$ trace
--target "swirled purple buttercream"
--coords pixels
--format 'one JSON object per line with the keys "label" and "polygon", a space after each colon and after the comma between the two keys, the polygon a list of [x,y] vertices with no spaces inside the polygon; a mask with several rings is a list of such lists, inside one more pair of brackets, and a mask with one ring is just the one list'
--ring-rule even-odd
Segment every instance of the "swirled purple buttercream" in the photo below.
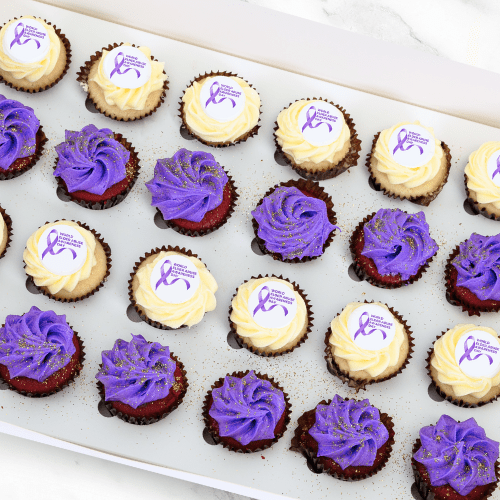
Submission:
{"label": "swirled purple buttercream", "polygon": [[130,157],[130,152],[119,142],[114,137],[114,133],[109,129],[99,129],[93,124],[85,126],[81,131],[65,131],[65,141],[54,148],[58,154],[57,166],[54,172],[54,176],[61,177],[65,182],[69,192],[84,191],[95,194],[101,195],[112,186],[126,178],[126,165]]}
{"label": "swirled purple buttercream", "polygon": [[213,402],[208,414],[219,423],[219,434],[224,437],[228,435],[245,446],[251,442],[266,439],[274,439],[274,429],[282,416],[285,409],[285,400],[283,392],[272,385],[269,381],[258,378],[252,370],[242,378],[226,375],[223,386],[212,391]]}
{"label": "swirled purple buttercream", "polygon": [[315,412],[316,422],[309,430],[309,434],[318,442],[318,456],[328,457],[338,464],[343,470],[350,466],[370,466],[374,463],[378,449],[389,440],[388,430],[380,420],[380,414],[378,409],[370,405],[369,400],[358,401],[349,399],[346,401],[336,394],[329,405],[318,405]]}
{"label": "swirled purple buttercream", "polygon": [[153,196],[151,205],[160,210],[165,220],[171,220],[180,218],[195,222],[200,222],[206,213],[218,207],[223,199],[223,191],[228,179],[226,172],[215,160],[212,154],[200,151],[191,152],[185,149],[181,149],[171,158],[157,160],[153,179],[145,184]]}
{"label": "swirled purple buttercream", "polygon": [[36,150],[36,135],[40,126],[40,122],[35,115],[33,109],[17,101],[9,99],[0,94],[0,169],[7,170],[17,159],[27,157],[33,155]]}
{"label": "swirled purple buttercream", "polygon": [[375,263],[378,272],[382,275],[395,275],[400,274],[402,280],[407,280],[412,276],[417,274],[421,266],[425,264],[428,259],[435,255],[439,247],[430,235],[424,212],[420,212],[416,214],[408,214],[398,209],[380,209],[372,219],[364,224],[364,247],[361,254],[372,259]]}
{"label": "swirled purple buttercream", "polygon": [[167,397],[176,380],[174,374],[176,367],[176,363],[171,357],[169,348],[156,342],[151,343],[146,341],[142,335],[133,335],[130,343],[120,339],[116,340],[112,350],[102,351],[102,366],[95,377],[104,385],[106,401],[117,401],[127,404],[135,409],[140,405]]}
{"label": "swirled purple buttercream", "polygon": [[10,378],[22,376],[42,382],[68,364],[76,349],[73,343],[74,333],[66,321],[65,315],[58,315],[53,311],[42,311],[33,305],[30,311],[22,316],[12,315],[7,316],[4,327],[0,329],[0,364],[5,365],[9,370]]}
{"label": "swirled purple buttercream", "polygon": [[460,253],[453,259],[452,264],[457,271],[457,286],[465,287],[475,294],[481,300],[500,300],[500,235],[490,236],[482,236],[474,232],[469,239],[459,245]]}
{"label": "swirled purple buttercream", "polygon": [[295,187],[278,187],[273,193],[263,198],[262,203],[251,213],[258,224],[258,235],[265,243],[265,247],[271,252],[280,254],[284,258],[288,259],[318,256],[323,254],[323,247],[331,232],[339,227],[332,225],[328,218],[326,205],[323,200],[305,195]]}
{"label": "swirled purple buttercream", "polygon": [[423,446],[414,454],[414,459],[426,467],[432,486],[442,486],[448,484],[464,497],[479,485],[485,485],[496,481],[495,463],[499,456],[499,443],[486,437],[484,429],[477,424],[474,418],[458,423],[448,415],[442,415],[436,425],[424,427],[420,430],[420,439]]}

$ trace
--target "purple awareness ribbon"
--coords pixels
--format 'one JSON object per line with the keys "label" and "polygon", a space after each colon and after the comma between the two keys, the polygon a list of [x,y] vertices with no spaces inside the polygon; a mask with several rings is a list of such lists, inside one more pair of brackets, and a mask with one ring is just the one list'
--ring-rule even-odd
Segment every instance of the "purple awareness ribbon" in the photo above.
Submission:
{"label": "purple awareness ribbon", "polygon": [[[73,256],[73,260],[75,260],[77,256],[76,252],[72,249],[67,247],[61,247],[57,252],[53,252],[55,247],[58,242],[59,234],[56,229],[52,229],[47,236],[47,248],[43,251],[42,256],[42,261],[47,254],[53,255],[57,255],[66,250],[70,250]],[[53,234],[57,235],[54,240],[51,240],[51,235]]]}
{"label": "purple awareness ribbon", "polygon": [[[37,49],[39,49],[40,45],[39,41],[34,38],[29,38],[29,37],[23,42],[21,42],[21,39],[24,34],[25,30],[24,24],[21,22],[16,25],[16,26],[14,30],[14,38],[10,45],[10,50],[16,43],[19,45],[23,45],[30,41],[34,41],[37,45]],[[19,27],[21,27],[21,31],[18,30]]]}
{"label": "purple awareness ribbon", "polygon": [[[161,274],[160,278],[156,284],[155,289],[156,291],[160,285],[163,284],[166,286],[174,285],[173,284],[180,280],[184,281],[187,287],[188,291],[191,285],[188,280],[179,277],[174,279],[168,284],[168,278],[172,272],[173,267],[171,261],[167,259],[162,264],[160,270]],[[165,273],[165,265],[168,264],[169,266],[168,270]]]}
{"label": "purple awareness ribbon", "polygon": [[[220,86],[218,82],[214,81],[211,86],[210,89],[210,96],[208,100],[206,102],[205,107],[207,107],[210,102],[213,102],[214,104],[218,104],[222,102],[226,99],[229,99],[232,103],[232,105],[233,109],[236,105],[236,102],[231,98],[226,96],[226,97],[221,98],[218,102],[216,99],[217,96],[220,92]],[[217,88],[215,92],[213,90],[216,85],[218,87]]]}
{"label": "purple awareness ribbon", "polygon": [[[312,106],[307,110],[306,115],[306,122],[303,126],[301,130],[301,132],[305,132],[304,131],[307,127],[312,128],[316,128],[322,124],[326,124],[329,128],[329,132],[332,132],[332,127],[329,123],[324,121],[320,121],[315,125],[313,125],[313,122],[316,117],[316,110],[315,106]],[[311,116],[310,112],[312,111],[314,112]]]}
{"label": "purple awareness ribbon", "polygon": [[[423,153],[423,148],[419,145],[415,144],[411,144],[406,147],[405,149],[404,145],[408,137],[407,130],[404,128],[399,131],[398,136],[398,143],[394,149],[393,152],[393,156],[399,148],[403,151],[406,151],[415,146],[419,148],[421,156]],[[403,132],[404,133],[404,137],[402,137]]]}
{"label": "purple awareness ribbon", "polygon": [[[139,70],[135,68],[129,67],[123,71],[121,71],[121,67],[123,66],[125,59],[123,52],[119,52],[116,56],[114,62],[115,66],[111,73],[109,78],[111,79],[115,73],[121,75],[126,73],[130,70],[134,70],[137,74],[137,78],[140,78],[140,72]],[[119,60],[119,59],[121,55],[121,60]]]}
{"label": "purple awareness ribbon", "polygon": [[[366,332],[365,329],[369,324],[370,320],[370,316],[368,312],[364,311],[361,315],[359,319],[359,329],[355,332],[354,339],[356,341],[356,337],[360,334],[364,336],[367,336],[372,334],[377,331],[381,332],[383,336],[383,340],[385,340],[387,336],[384,330],[375,328],[370,330],[369,332]],[[367,318],[365,322],[363,319],[365,316],[365,314]]]}
{"label": "purple awareness ribbon", "polygon": [[[261,288],[258,294],[258,304],[252,313],[254,317],[258,311],[261,310],[264,312],[268,312],[278,306],[282,307],[284,311],[285,316],[287,316],[288,312],[287,308],[281,304],[275,304],[271,305],[267,310],[265,305],[269,299],[271,294],[269,288],[265,286]],[[263,291],[267,292],[266,296],[263,295]]]}
{"label": "purple awareness ribbon", "polygon": [[[493,364],[493,360],[491,356],[485,353],[480,353],[476,355],[476,356],[472,358],[471,355],[475,348],[475,339],[471,334],[466,340],[464,344],[465,353],[464,351],[464,353],[461,357],[459,361],[459,365],[466,359],[470,361],[473,361],[477,359],[482,355],[486,356],[489,360],[489,365]],[[468,347],[468,341],[472,339],[472,343],[471,347]]]}
{"label": "purple awareness ribbon", "polygon": [[496,174],[500,173],[500,154],[497,158],[497,165],[496,169],[493,173],[492,175],[492,179],[494,178]]}

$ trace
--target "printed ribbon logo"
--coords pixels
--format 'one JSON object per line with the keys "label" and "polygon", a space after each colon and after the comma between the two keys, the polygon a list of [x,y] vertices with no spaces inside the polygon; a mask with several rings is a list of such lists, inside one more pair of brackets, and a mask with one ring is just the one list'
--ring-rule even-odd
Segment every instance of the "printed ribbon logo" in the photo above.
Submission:
{"label": "printed ribbon logo", "polygon": [[[317,112],[315,106],[312,106],[307,110],[306,115],[306,122],[303,126],[301,130],[301,132],[305,132],[303,131],[308,127],[313,129],[318,127],[323,124],[327,125],[329,129],[329,132],[332,132],[332,127],[328,122],[322,121],[319,120],[317,124],[313,126],[313,122],[316,117]],[[310,113],[313,112],[313,114]]]}
{"label": "printed ribbon logo", "polygon": [[137,78],[140,78],[140,72],[138,69],[130,67],[127,68],[123,71],[121,71],[121,67],[123,66],[125,59],[123,52],[119,52],[116,56],[114,60],[115,67],[114,68],[111,73],[109,78],[111,79],[115,73],[122,75],[126,73],[131,70],[135,71],[137,75]]}
{"label": "printed ribbon logo", "polygon": [[[155,286],[156,291],[160,285],[163,284],[166,286],[174,285],[173,284],[180,280],[184,281],[188,291],[191,285],[188,280],[179,277],[174,279],[169,283],[167,278],[169,277],[172,272],[173,268],[171,261],[167,259],[163,263],[160,269],[161,276]],[[169,266],[165,273],[165,265]]]}
{"label": "printed ribbon logo", "polygon": [[[222,102],[226,99],[229,99],[232,103],[232,105],[233,109],[236,105],[236,102],[231,98],[227,96],[222,98],[218,101],[217,102],[216,98],[220,92],[220,86],[218,82],[214,81],[211,86],[210,89],[210,96],[208,100],[206,102],[205,107],[207,107],[210,102],[213,102],[214,104],[218,104]],[[214,91],[215,86],[216,87],[218,88]]]}
{"label": "printed ribbon logo", "polygon": [[[288,310],[284,305],[280,304],[273,304],[268,308],[266,309],[265,305],[269,299],[271,294],[269,288],[265,286],[261,288],[258,294],[258,304],[255,308],[253,312],[254,317],[258,311],[261,310],[264,312],[268,312],[278,306],[283,308],[285,317],[288,315]],[[268,294],[266,295],[263,294],[264,290]]]}
{"label": "printed ribbon logo", "polygon": [[[378,328],[374,328],[367,332],[364,328],[368,327],[370,321],[370,317],[369,313],[365,311],[361,315],[359,319],[359,329],[355,332],[354,339],[355,341],[359,334],[366,336],[370,335],[377,331],[381,332],[383,336],[383,340],[385,340],[387,336],[386,332],[382,329]],[[362,319],[366,316],[366,320]]]}
{"label": "printed ribbon logo", "polygon": [[497,164],[496,169],[493,173],[492,175],[492,179],[494,178],[496,174],[500,173],[500,154],[497,158]]}
{"label": "printed ribbon logo", "polygon": [[[490,365],[493,364],[493,360],[491,356],[485,353],[480,353],[473,357],[470,356],[474,350],[476,345],[474,336],[470,335],[466,340],[464,344],[464,348],[465,352],[461,357],[459,361],[459,365],[466,359],[470,361],[474,361],[483,355],[487,357]],[[472,340],[472,344],[469,348],[468,344],[469,340]]]}
{"label": "printed ribbon logo", "polygon": [[399,131],[398,136],[398,142],[396,146],[393,151],[393,156],[399,148],[402,151],[406,151],[415,146],[415,147],[419,148],[421,156],[423,153],[423,149],[420,145],[414,144],[409,144],[405,149],[404,145],[407,140],[408,137],[407,130],[404,128]]}
{"label": "printed ribbon logo", "polygon": [[[53,228],[47,236],[47,248],[43,251],[42,256],[42,261],[47,254],[53,255],[57,255],[65,250],[69,250],[73,256],[74,261],[77,257],[75,250],[68,247],[64,247],[60,248],[57,252],[54,252],[54,248],[58,242],[59,236],[58,230],[54,229]],[[51,234],[55,234],[55,239],[51,240]]]}
{"label": "printed ribbon logo", "polygon": [[23,42],[21,42],[21,38],[23,37],[25,30],[24,23],[20,22],[16,26],[14,30],[14,38],[10,45],[10,49],[12,49],[13,45],[17,44],[19,45],[23,45],[29,42],[30,41],[34,41],[37,45],[37,49],[39,49],[40,45],[39,41],[34,38],[31,38],[27,37],[27,39]]}

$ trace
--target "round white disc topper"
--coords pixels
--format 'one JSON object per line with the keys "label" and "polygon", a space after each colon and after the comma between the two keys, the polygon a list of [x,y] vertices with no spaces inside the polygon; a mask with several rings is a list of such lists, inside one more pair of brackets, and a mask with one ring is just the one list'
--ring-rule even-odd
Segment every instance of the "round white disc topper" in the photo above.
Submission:
{"label": "round white disc topper", "polygon": [[435,151],[435,139],[429,131],[420,125],[412,124],[406,124],[395,129],[389,140],[389,152],[395,162],[405,167],[412,168],[418,168],[428,163],[434,155]]}
{"label": "round white disc topper", "polygon": [[344,118],[342,113],[338,108],[327,102],[319,100],[320,101],[310,101],[301,111],[298,118],[298,126],[305,140],[314,146],[318,147],[329,145],[339,138],[344,124]]}
{"label": "round white disc topper", "polygon": [[115,85],[120,88],[129,89],[135,89],[141,87],[148,82],[151,76],[151,62],[139,48],[126,45],[122,45],[110,51],[106,56],[103,63],[103,69],[108,79]]}
{"label": "round white disc topper", "polygon": [[223,123],[231,121],[235,119],[242,113],[245,106],[246,96],[241,86],[234,80],[226,76],[214,76],[216,77],[207,78],[202,87],[200,93],[200,102],[205,113],[211,118],[219,122]]}
{"label": "round white disc topper", "polygon": [[390,345],[395,335],[395,322],[391,313],[384,308],[376,304],[364,304],[353,311],[349,317],[347,324],[348,331],[351,338],[358,347],[371,351],[377,351]]}
{"label": "round white disc topper", "polygon": [[9,25],[5,32],[3,40],[3,51],[14,61],[23,64],[28,64],[40,61],[46,56],[50,48],[50,41],[48,33],[45,27],[39,22],[33,19],[25,19],[15,21]]}
{"label": "round white disc topper", "polygon": [[486,332],[481,330],[473,330],[462,335],[457,344],[455,350],[455,359],[460,369],[465,375],[475,378],[481,378],[485,377],[490,378],[494,377],[498,372],[500,368],[500,344],[497,338]]}

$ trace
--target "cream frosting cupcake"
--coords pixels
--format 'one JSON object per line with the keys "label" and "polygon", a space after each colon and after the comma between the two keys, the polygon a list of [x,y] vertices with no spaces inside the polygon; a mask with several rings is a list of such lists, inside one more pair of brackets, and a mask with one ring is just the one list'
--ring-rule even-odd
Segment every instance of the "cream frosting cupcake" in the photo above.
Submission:
{"label": "cream frosting cupcake", "polygon": [[214,295],[218,288],[216,281],[203,262],[189,250],[169,246],[155,249],[149,252],[136,263],[129,282],[129,295],[131,303],[142,319],[152,326],[166,330],[195,326],[202,320],[206,312],[214,310],[216,306],[216,299]]}
{"label": "cream frosting cupcake", "polygon": [[435,199],[446,183],[451,165],[451,157],[448,146],[443,142],[436,139],[432,128],[421,125],[419,121],[412,122],[402,122],[377,134],[373,141],[372,150],[367,160],[367,166],[370,172],[371,179],[376,189],[381,190],[387,195],[394,198],[406,199],[420,205],[427,206]]}
{"label": "cream frosting cupcake", "polygon": [[327,366],[330,372],[352,387],[358,390],[369,384],[385,381],[395,376],[403,370],[411,357],[413,345],[412,332],[401,316],[391,308],[381,302],[365,303],[354,302],[348,304],[343,310],[332,322],[325,338]]}
{"label": "cream frosting cupcake", "polygon": [[209,146],[219,147],[233,145],[257,134],[259,126],[260,108],[260,98],[258,93],[248,82],[234,74],[225,72],[212,72],[198,77],[192,81],[185,91],[180,104],[180,116],[187,131],[201,142]]}
{"label": "cream frosting cupcake", "polygon": [[438,337],[429,353],[427,369],[430,376],[439,393],[449,401],[458,406],[472,407],[481,406],[496,399],[500,393],[500,344],[497,333],[491,328],[467,324],[459,324]]}
{"label": "cream frosting cupcake", "polygon": [[257,278],[253,277],[239,286],[233,298],[229,312],[229,319],[231,330],[236,336],[238,343],[255,354],[266,356],[275,356],[290,352],[303,343],[311,330],[313,317],[307,297],[296,283],[292,283],[282,277],[260,275]]}

